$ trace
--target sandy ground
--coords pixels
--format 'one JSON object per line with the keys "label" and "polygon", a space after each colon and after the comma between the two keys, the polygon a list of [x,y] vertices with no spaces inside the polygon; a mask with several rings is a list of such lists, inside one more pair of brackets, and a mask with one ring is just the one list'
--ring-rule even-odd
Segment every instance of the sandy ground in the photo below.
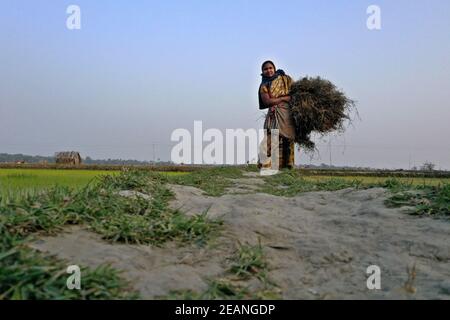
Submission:
{"label": "sandy ground", "polygon": [[[162,248],[146,246],[110,244],[104,241],[96,234],[79,227],[72,227],[56,237],[42,238],[32,244],[34,248],[66,259],[71,264],[90,266],[108,263],[121,270],[145,299],[154,299],[166,295],[172,290],[189,289],[199,291],[206,289],[206,279],[223,276],[237,242],[255,244],[260,240],[265,250],[270,267],[269,278],[280,287],[283,299],[450,299],[450,222],[431,218],[420,218],[405,214],[402,209],[388,209],[383,203],[389,193],[382,189],[357,190],[347,189],[334,192],[310,192],[291,198],[286,198],[255,192],[257,186],[264,181],[257,177],[248,176],[241,179],[236,179],[226,195],[219,197],[204,196],[201,190],[191,187],[174,185],[170,186],[177,198],[170,203],[173,208],[181,208],[188,214],[197,214],[207,210],[210,217],[224,219],[224,229],[222,236],[203,249],[194,246],[180,247],[170,244]],[[381,270],[381,290],[369,290],[366,285],[368,275],[365,270],[371,265],[378,265]],[[407,268],[416,265],[416,277],[412,285],[416,293],[406,291],[403,286],[408,278]],[[259,285],[256,280],[246,284],[252,289],[257,289]]]}

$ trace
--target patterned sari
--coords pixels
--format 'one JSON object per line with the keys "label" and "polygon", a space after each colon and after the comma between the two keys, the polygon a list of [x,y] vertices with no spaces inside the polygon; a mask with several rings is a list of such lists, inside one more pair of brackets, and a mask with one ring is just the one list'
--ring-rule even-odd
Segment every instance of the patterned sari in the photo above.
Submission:
{"label": "patterned sari", "polygon": [[[261,152],[265,153],[267,157],[264,161],[259,161],[259,167],[266,168],[272,168],[271,149],[271,129],[279,129],[279,168],[276,169],[291,168],[294,166],[294,147],[295,129],[292,117],[289,108],[289,103],[283,102],[274,107],[270,107],[264,123],[264,129],[266,129],[266,134],[261,146]],[[264,93],[268,93],[271,98],[276,98],[287,95],[288,96],[292,82],[291,76],[285,75],[283,71],[279,70],[274,78],[273,78],[268,81],[263,81],[259,89],[259,97]],[[260,109],[268,108],[266,107],[260,98]]]}

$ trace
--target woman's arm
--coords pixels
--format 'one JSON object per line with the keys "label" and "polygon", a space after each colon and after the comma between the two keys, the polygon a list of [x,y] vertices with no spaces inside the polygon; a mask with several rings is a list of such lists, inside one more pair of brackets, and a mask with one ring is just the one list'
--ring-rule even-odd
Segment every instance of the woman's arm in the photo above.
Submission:
{"label": "woman's arm", "polygon": [[[276,98],[271,98],[268,93],[262,93],[261,96],[263,103],[266,107],[267,108],[277,105],[283,102],[289,102],[290,100],[290,96],[284,96]],[[265,109],[264,107],[263,109]]]}

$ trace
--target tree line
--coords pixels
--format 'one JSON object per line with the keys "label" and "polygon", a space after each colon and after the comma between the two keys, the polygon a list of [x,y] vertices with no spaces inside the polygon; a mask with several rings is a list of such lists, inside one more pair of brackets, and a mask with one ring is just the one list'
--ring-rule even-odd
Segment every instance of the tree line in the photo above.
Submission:
{"label": "tree line", "polygon": [[[14,154],[0,153],[0,163],[14,163],[18,162],[33,163],[55,163],[57,159],[53,156],[42,156],[36,155],[36,156],[20,154]],[[94,164],[117,165],[144,165],[153,164],[153,161],[142,161],[130,159],[93,159],[87,155],[85,159],[84,157],[81,161],[85,164]],[[163,162],[159,161],[158,164],[173,164],[170,162]]]}

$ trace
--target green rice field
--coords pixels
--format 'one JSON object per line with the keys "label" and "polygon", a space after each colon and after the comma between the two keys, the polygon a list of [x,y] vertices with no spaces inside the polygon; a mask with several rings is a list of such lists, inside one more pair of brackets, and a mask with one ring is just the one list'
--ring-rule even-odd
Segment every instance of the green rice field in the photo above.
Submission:
{"label": "green rice field", "polygon": [[[387,180],[393,178],[386,177],[366,176],[368,177],[362,176],[310,176],[306,175],[308,176],[304,176],[306,180],[317,181],[321,181],[326,180],[331,178],[335,178],[342,179],[346,181],[359,181],[363,184],[369,184],[367,185],[376,184],[381,184]],[[395,177],[394,179],[400,182],[405,184],[409,184],[413,186],[436,186],[441,185],[445,183],[450,183],[450,178],[443,178],[405,177]]]}
{"label": "green rice field", "polygon": [[[70,188],[77,189],[85,186],[97,176],[108,175],[116,175],[121,171],[101,170],[86,170],[42,169],[0,169],[0,198],[16,198],[27,193],[33,193],[56,186],[65,186]],[[183,172],[164,172],[163,175],[177,175],[184,174]]]}

